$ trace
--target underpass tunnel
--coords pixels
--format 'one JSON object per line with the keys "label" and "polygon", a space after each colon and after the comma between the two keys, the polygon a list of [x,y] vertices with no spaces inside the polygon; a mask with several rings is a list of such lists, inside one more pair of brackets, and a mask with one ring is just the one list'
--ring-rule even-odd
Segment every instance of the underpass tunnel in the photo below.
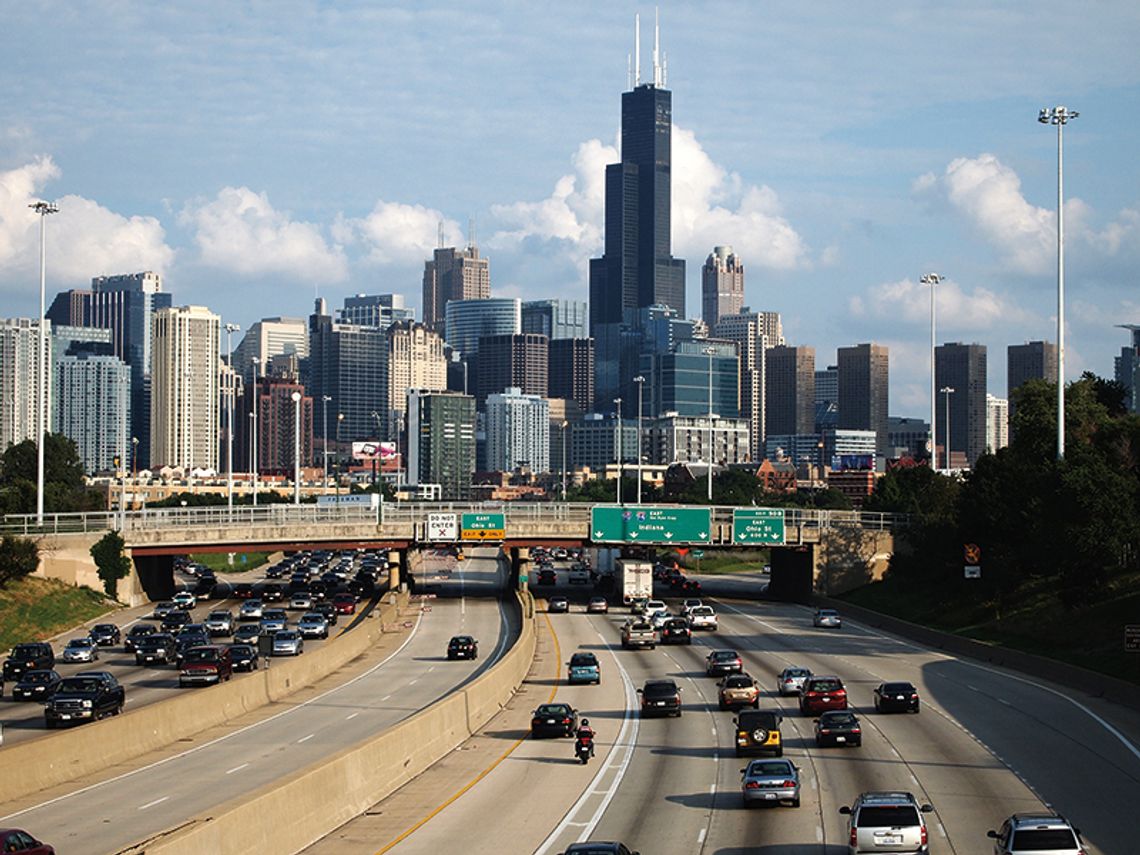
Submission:
{"label": "underpass tunnel", "polygon": [[154,601],[168,600],[172,598],[176,590],[176,586],[174,578],[174,555],[133,555],[132,560],[141,585],[149,600]]}
{"label": "underpass tunnel", "polygon": [[812,544],[787,547],[773,547],[771,551],[771,570],[768,596],[772,599],[791,602],[809,603],[813,590],[815,559],[815,548]]}

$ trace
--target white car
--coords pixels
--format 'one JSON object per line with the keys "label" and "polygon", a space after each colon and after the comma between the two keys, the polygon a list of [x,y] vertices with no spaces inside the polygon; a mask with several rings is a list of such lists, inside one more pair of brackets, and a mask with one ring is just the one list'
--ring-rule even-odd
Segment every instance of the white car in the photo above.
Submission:
{"label": "white car", "polygon": [[714,631],[718,629],[718,618],[715,612],[711,606],[703,605],[699,605],[691,608],[687,615],[693,630],[701,629]]}
{"label": "white car", "polygon": [[683,616],[688,616],[692,609],[699,607],[703,605],[702,601],[698,598],[692,598],[684,600],[679,613]]}
{"label": "white car", "polygon": [[66,662],[93,662],[99,659],[99,653],[98,648],[94,641],[88,637],[71,639],[65,647],[62,653],[62,659]]}
{"label": "white car", "polygon": [[816,610],[813,621],[814,626],[828,628],[841,628],[841,618],[838,612],[833,609],[826,609],[822,608]]}
{"label": "white car", "polygon": [[197,604],[197,598],[192,592],[182,591],[174,595],[173,602],[176,608],[189,611],[193,609]]}
{"label": "white car", "polygon": [[652,599],[646,602],[643,614],[648,619],[652,619],[657,613],[668,613],[667,605],[662,600],[654,600]]}
{"label": "white car", "polygon": [[261,619],[263,612],[263,602],[259,599],[250,599],[243,602],[239,610],[239,619]]}

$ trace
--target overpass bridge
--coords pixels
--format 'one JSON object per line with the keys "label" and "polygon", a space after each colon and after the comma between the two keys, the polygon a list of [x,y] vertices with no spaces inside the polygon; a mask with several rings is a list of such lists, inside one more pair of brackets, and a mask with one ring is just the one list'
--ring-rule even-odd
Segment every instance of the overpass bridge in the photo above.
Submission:
{"label": "overpass bridge", "polygon": [[908,523],[904,515],[811,509],[673,505],[589,505],[578,503],[420,503],[396,502],[372,508],[365,505],[289,505],[184,507],[116,513],[46,515],[41,526],[33,516],[5,517],[0,532],[39,539],[43,556],[40,573],[75,583],[100,587],[87,551],[107,530],[120,530],[138,573],[126,586],[129,599],[164,598],[173,587],[172,557],[189,552],[240,552],[302,549],[387,548],[397,576],[410,557],[423,548],[450,545],[500,545],[511,557],[516,574],[525,568],[529,547],[540,545],[611,547],[642,554],[685,548],[771,549],[772,596],[800,600],[812,593],[837,593],[881,576],[894,549],[893,533]]}

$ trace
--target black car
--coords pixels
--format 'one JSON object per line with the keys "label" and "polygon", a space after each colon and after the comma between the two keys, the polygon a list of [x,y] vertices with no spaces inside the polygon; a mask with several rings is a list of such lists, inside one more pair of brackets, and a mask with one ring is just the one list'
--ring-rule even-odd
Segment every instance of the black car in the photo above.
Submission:
{"label": "black car", "polygon": [[175,643],[175,652],[177,665],[181,666],[185,655],[187,651],[195,647],[208,646],[210,642],[209,636],[194,633],[187,635],[177,637]]}
{"label": "black car", "polygon": [[552,585],[556,584],[556,572],[552,569],[539,569],[536,585]]}
{"label": "black car", "polygon": [[478,641],[471,636],[467,635],[453,636],[449,642],[447,650],[447,656],[448,660],[463,659],[476,659],[478,651]]}
{"label": "black car", "polygon": [[135,645],[135,661],[137,665],[168,664],[175,662],[177,645],[175,637],[168,633],[153,633],[138,640]]}
{"label": "black car", "polygon": [[592,841],[571,844],[561,855],[640,855],[639,851],[632,851],[621,842],[605,841]]}
{"label": "black car", "polygon": [[314,604],[312,611],[320,614],[325,617],[330,627],[337,625],[338,615],[337,610],[332,602],[328,601],[322,601]]}
{"label": "black car", "polygon": [[666,644],[670,643],[691,645],[692,641],[691,627],[688,619],[681,617],[675,617],[665,620],[660,629],[660,635],[661,643]]}
{"label": "black car", "polygon": [[234,671],[249,671],[258,670],[259,666],[259,655],[256,645],[240,643],[242,644],[231,644],[229,647],[232,659],[232,666]]}
{"label": "black car", "polygon": [[120,629],[117,625],[109,623],[101,623],[93,626],[88,635],[96,645],[103,647],[115,645],[121,643],[122,634]]}
{"label": "black car", "polygon": [[140,640],[144,638],[160,631],[158,627],[150,623],[136,623],[128,632],[124,641],[124,647],[127,653],[135,650]]}
{"label": "black car", "polygon": [[236,599],[250,599],[254,597],[254,586],[249,583],[240,583],[232,586],[232,597]]}
{"label": "black car", "polygon": [[62,678],[56,671],[49,669],[38,669],[25,672],[13,688],[12,701],[37,701],[46,702],[54,693]]}
{"label": "black car", "polygon": [[573,736],[578,730],[578,712],[567,703],[549,703],[538,706],[532,714],[531,731],[532,737],[537,738],[552,736]]}
{"label": "black car", "polygon": [[55,662],[54,652],[50,644],[43,642],[28,642],[15,645],[10,655],[3,663],[2,672],[4,681],[17,679],[29,670],[53,669]]}
{"label": "black car", "polygon": [[874,706],[877,712],[901,711],[918,713],[920,704],[919,694],[915,686],[908,682],[882,682],[873,690]]}
{"label": "black car", "polygon": [[831,710],[823,713],[815,722],[815,739],[817,746],[834,745],[845,745],[860,746],[862,737],[860,721],[854,713],[847,710]]}
{"label": "black car", "polygon": [[643,688],[636,690],[641,697],[641,715],[645,717],[662,715],[681,716],[682,712],[680,695],[681,690],[673,679],[653,679],[646,682]]}
{"label": "black car", "polygon": [[178,609],[169,613],[162,618],[161,625],[162,631],[169,632],[176,632],[192,622],[192,616],[186,611]]}
{"label": "black car", "polygon": [[283,600],[285,596],[285,587],[279,583],[266,583],[262,589],[261,598],[266,602],[277,602]]}
{"label": "black car", "polygon": [[83,672],[62,679],[54,694],[45,707],[45,722],[48,729],[63,724],[97,720],[109,715],[117,715],[122,712],[125,702],[125,691],[112,674],[104,671]]}

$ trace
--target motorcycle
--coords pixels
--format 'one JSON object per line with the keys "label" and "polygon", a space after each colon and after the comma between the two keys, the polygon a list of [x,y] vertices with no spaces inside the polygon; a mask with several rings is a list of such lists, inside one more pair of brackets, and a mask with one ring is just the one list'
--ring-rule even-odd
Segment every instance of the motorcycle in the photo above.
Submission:
{"label": "motorcycle", "polygon": [[577,739],[575,745],[575,753],[580,763],[587,764],[589,759],[593,754],[593,743],[592,736],[580,735]]}

